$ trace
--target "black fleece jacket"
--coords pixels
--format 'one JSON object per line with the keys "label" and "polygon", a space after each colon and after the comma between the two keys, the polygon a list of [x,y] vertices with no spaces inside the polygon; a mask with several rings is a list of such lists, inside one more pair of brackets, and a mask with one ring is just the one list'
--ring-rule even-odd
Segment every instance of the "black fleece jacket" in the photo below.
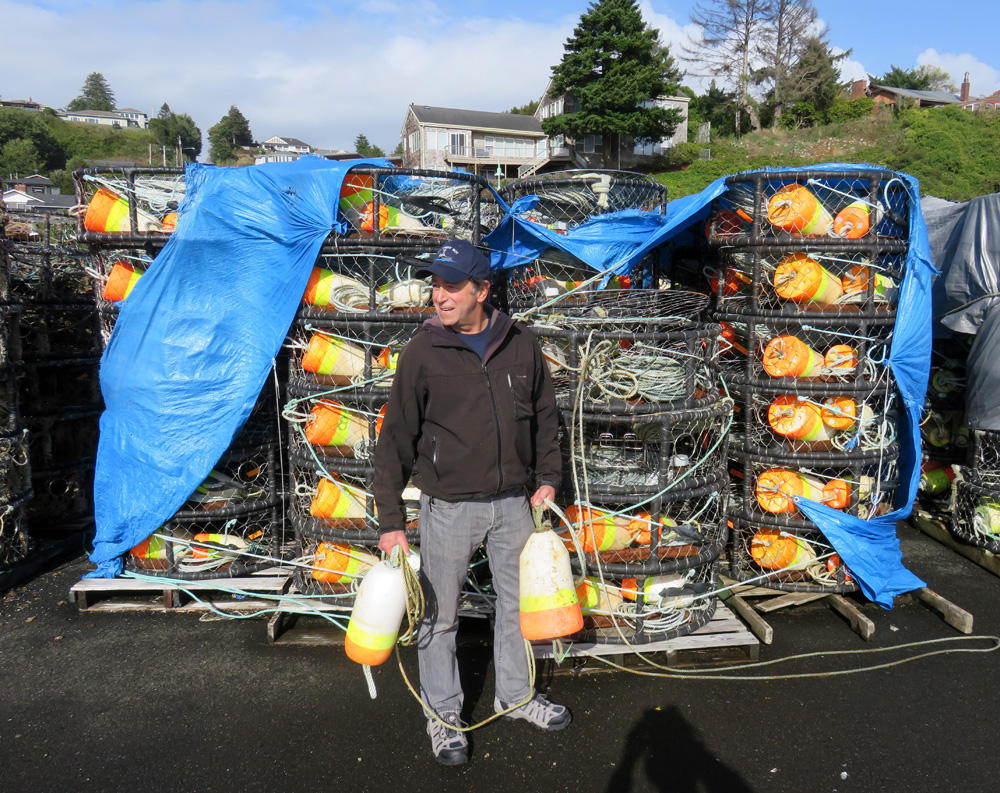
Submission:
{"label": "black fleece jacket", "polygon": [[414,484],[430,496],[451,501],[484,498],[517,489],[533,488],[546,484],[559,487],[561,462],[557,439],[558,417],[551,380],[534,334],[502,312],[487,306],[491,322],[484,361],[436,317],[426,320],[399,356],[384,422],[376,445],[374,493],[381,533],[404,529],[405,515],[401,494],[412,472]]}

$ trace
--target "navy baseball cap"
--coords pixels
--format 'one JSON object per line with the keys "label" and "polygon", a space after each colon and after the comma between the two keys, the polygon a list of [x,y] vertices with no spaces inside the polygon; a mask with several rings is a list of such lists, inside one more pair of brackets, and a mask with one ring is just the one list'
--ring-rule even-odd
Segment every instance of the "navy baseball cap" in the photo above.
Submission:
{"label": "navy baseball cap", "polygon": [[485,280],[489,279],[490,267],[488,258],[469,242],[459,239],[445,241],[439,248],[432,262],[418,271],[417,276],[428,273],[438,275],[447,282],[458,283],[468,279]]}

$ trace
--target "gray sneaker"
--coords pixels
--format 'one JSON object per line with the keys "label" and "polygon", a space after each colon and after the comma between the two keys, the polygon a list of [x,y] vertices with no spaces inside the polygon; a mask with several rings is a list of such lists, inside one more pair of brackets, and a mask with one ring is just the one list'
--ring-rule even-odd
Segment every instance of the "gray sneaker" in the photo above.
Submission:
{"label": "gray sneaker", "polygon": [[[555,731],[563,729],[570,724],[572,717],[568,707],[550,702],[545,696],[539,693],[535,693],[534,697],[524,705],[506,714],[501,718],[514,720],[519,719],[525,720],[542,730]],[[500,701],[498,697],[494,699],[494,710],[497,714],[509,707]]]}
{"label": "gray sneaker", "polygon": [[[454,766],[465,764],[468,760],[468,741],[464,732],[449,728],[436,719],[430,718],[427,725],[427,731],[431,740],[433,753],[437,762],[447,766]],[[445,712],[440,714],[441,720],[456,727],[464,726],[457,712]]]}

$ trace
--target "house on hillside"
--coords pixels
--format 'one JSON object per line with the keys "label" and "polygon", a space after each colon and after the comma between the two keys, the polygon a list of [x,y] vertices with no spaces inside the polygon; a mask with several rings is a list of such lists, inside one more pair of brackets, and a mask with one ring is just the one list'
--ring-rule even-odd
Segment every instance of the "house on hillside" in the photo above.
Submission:
{"label": "house on hillside", "polygon": [[26,100],[14,99],[0,99],[0,108],[13,109],[18,109],[34,111],[41,111],[44,107],[30,98]]}
{"label": "house on hillside", "polygon": [[986,97],[971,98],[971,88],[970,75],[966,71],[959,95],[941,91],[920,91],[879,85],[862,79],[852,83],[850,93],[851,99],[868,96],[876,102],[876,107],[881,106],[897,107],[901,100],[908,100],[915,103],[917,107],[936,107],[957,104],[965,110],[1000,109],[1000,90]]}
{"label": "house on hillside", "polygon": [[[499,174],[505,177],[524,177],[542,171],[572,168],[600,168],[604,162],[604,143],[601,135],[586,135],[576,139],[560,135],[549,138],[542,129],[542,120],[572,108],[572,98],[565,96],[550,98],[548,85],[534,116],[437,107],[410,104],[402,127],[403,167],[448,169],[459,168],[489,175]],[[662,97],[648,102],[679,109],[683,119],[670,138],[653,141],[639,140],[623,136],[611,159],[615,167],[627,169],[641,167],[656,155],[687,138],[688,97]]]}
{"label": "house on hillside", "polygon": [[143,112],[128,107],[121,110],[111,111],[90,110],[64,111],[56,113],[58,117],[68,121],[108,126],[119,128],[148,128],[148,116]]}
{"label": "house on hillside", "polygon": [[36,209],[68,209],[76,204],[76,196],[61,194],[59,189],[49,178],[36,174],[23,177],[13,177],[3,182],[4,189],[2,195],[3,208],[10,211]]}
{"label": "house on hillside", "polygon": [[410,104],[404,119],[401,136],[403,145],[402,167],[429,169],[463,169],[492,176],[498,170],[505,176],[515,176],[518,168],[537,157],[546,138],[537,119],[529,115],[449,108]]}
{"label": "house on hillside", "polygon": [[302,155],[312,153],[313,149],[310,145],[296,138],[288,137],[273,136],[257,145],[263,151],[255,156],[255,164],[279,162],[288,162],[298,160]]}

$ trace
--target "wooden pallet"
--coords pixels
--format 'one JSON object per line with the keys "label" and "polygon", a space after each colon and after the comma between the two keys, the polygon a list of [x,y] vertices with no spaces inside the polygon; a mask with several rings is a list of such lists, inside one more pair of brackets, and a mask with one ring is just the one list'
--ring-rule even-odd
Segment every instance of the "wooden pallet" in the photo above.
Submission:
{"label": "wooden pallet", "polygon": [[[601,629],[596,640],[563,644],[562,648],[554,648],[553,642],[537,642],[533,643],[535,658],[542,660],[554,660],[558,651],[560,664],[553,670],[555,674],[606,671],[612,668],[597,661],[587,661],[590,656],[605,657],[621,665],[627,665],[629,658],[637,653],[652,655],[672,666],[691,665],[718,660],[758,660],[760,642],[726,606],[720,603],[708,623],[692,633],[675,638],[631,646],[610,640],[618,635],[614,628]],[[564,658],[573,659],[571,664],[562,664]],[[607,635],[608,641],[600,641],[602,633]]]}
{"label": "wooden pallet", "polygon": [[275,600],[235,594],[225,590],[236,589],[252,593],[279,595],[286,591],[290,578],[287,572],[275,568],[247,577],[209,579],[183,582],[183,588],[196,594],[197,599],[191,597],[175,584],[166,581],[142,580],[125,577],[112,579],[84,578],[72,586],[69,592],[70,601],[76,603],[80,611],[94,612],[99,611],[118,613],[131,612],[169,612],[173,613],[204,612],[214,609],[229,612],[251,612],[275,607]]}
{"label": "wooden pallet", "polygon": [[957,540],[948,530],[945,523],[922,509],[915,508],[909,522],[925,534],[941,543],[995,575],[1000,576],[1000,556],[984,548],[963,543]]}

